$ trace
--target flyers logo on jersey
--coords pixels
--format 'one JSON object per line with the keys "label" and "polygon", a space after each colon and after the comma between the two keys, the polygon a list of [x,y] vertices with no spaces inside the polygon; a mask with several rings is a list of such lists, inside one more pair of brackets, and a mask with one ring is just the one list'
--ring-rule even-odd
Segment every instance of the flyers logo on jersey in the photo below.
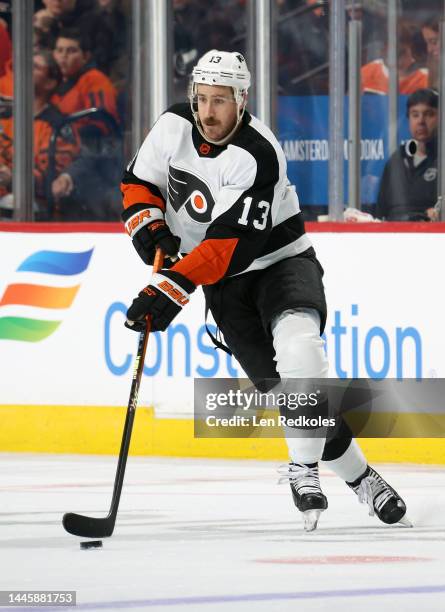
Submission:
{"label": "flyers logo on jersey", "polygon": [[190,217],[197,222],[206,223],[210,222],[212,212],[215,202],[209,187],[203,180],[190,172],[175,167],[171,165],[169,166],[168,189],[168,194],[170,202],[177,213],[183,206]]}

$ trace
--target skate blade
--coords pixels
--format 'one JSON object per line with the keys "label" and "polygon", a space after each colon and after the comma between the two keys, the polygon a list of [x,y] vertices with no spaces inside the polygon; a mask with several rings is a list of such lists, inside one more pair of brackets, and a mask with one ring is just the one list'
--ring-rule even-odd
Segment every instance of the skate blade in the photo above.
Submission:
{"label": "skate blade", "polygon": [[411,528],[413,527],[413,524],[410,520],[405,514],[399,521],[398,524],[402,525],[406,527]]}
{"label": "skate blade", "polygon": [[311,509],[313,510],[308,510],[302,513],[303,514],[304,528],[305,531],[308,532],[314,531],[317,527],[320,515],[323,510],[319,509]]}

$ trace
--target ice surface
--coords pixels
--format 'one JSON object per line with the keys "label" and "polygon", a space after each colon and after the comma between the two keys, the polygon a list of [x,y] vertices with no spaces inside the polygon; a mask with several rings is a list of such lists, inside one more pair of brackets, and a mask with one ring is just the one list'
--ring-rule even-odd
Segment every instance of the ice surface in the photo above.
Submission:
{"label": "ice surface", "polygon": [[303,533],[301,518],[292,503],[288,485],[277,485],[276,463],[264,462],[130,457],[115,533],[100,549],[81,550],[78,543],[83,540],[65,533],[60,520],[67,510],[104,517],[110,504],[117,457],[1,454],[0,481],[0,590],[77,590],[77,610],[130,610],[210,612],[316,611],[409,612],[427,608],[438,612],[445,611],[445,467],[395,465],[375,466],[406,500],[414,529],[386,526],[367,514],[367,507],[359,504],[354,494],[334,474],[321,470],[321,481],[330,506],[320,519],[317,532]]}

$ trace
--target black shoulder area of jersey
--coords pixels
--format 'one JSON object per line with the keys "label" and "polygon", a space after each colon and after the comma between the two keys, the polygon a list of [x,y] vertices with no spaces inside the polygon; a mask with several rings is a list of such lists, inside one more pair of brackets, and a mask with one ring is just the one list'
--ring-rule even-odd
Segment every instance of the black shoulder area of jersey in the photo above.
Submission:
{"label": "black shoulder area of jersey", "polygon": [[189,121],[194,124],[193,114],[189,103],[178,103],[173,105],[166,109],[166,110],[163,114],[167,113],[172,113],[185,119]]}
{"label": "black shoulder area of jersey", "polygon": [[277,153],[274,147],[269,140],[253,127],[251,125],[251,114],[245,113],[242,126],[233,139],[230,144],[244,149],[252,155],[256,161],[258,169],[256,182],[266,182],[270,180],[274,183],[278,181],[279,173],[279,162]]}
{"label": "black shoulder area of jersey", "polygon": [[251,118],[250,114],[246,112],[244,116],[242,125],[240,129],[236,134],[230,144],[247,150],[257,161],[262,160],[267,163],[267,162],[277,164],[277,154],[274,147],[265,136],[251,126]]}

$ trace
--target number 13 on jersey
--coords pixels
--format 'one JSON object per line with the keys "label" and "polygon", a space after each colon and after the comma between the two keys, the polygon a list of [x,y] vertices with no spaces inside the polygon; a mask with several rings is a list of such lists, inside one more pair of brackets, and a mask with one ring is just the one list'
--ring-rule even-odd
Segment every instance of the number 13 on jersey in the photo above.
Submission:
{"label": "number 13 on jersey", "polygon": [[[253,227],[258,230],[263,230],[266,228],[269,210],[270,210],[270,205],[267,201],[261,200],[257,205],[252,212],[256,217],[255,213],[259,211],[259,218],[254,218],[252,222]],[[241,225],[247,226],[250,220],[249,216],[251,209],[253,198],[249,196],[249,197],[244,198],[243,203],[244,205],[243,210],[238,222]]]}

